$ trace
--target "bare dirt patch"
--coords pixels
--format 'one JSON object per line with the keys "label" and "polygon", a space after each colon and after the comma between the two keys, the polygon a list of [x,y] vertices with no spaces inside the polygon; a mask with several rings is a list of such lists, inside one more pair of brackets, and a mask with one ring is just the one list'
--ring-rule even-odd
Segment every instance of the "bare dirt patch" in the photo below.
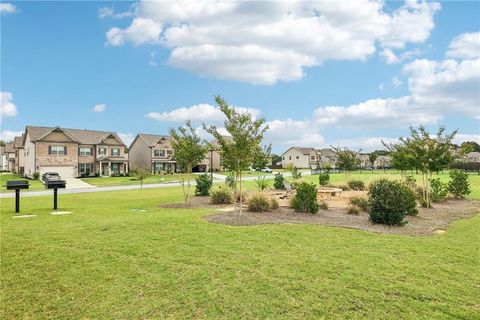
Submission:
{"label": "bare dirt patch", "polygon": [[[480,201],[462,200],[449,200],[442,203],[436,203],[432,209],[419,208],[418,216],[407,216],[406,220],[408,223],[403,226],[388,226],[376,224],[372,224],[369,220],[368,213],[362,212],[358,215],[351,215],[347,214],[348,199],[344,198],[328,199],[329,206],[329,210],[321,210],[316,214],[302,213],[296,212],[292,209],[287,207],[281,207],[274,211],[260,213],[244,211],[241,215],[235,210],[225,211],[204,216],[204,219],[210,222],[235,226],[245,226],[265,224],[281,224],[285,223],[308,224],[312,224],[343,227],[388,234],[421,235],[441,234],[453,221],[470,217],[480,212]],[[352,193],[352,195],[358,195],[361,193]]]}

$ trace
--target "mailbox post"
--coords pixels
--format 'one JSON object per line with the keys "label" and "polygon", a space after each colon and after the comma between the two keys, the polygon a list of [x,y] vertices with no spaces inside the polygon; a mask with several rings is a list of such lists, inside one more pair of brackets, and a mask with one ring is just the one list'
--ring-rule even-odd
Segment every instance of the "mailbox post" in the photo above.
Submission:
{"label": "mailbox post", "polygon": [[10,180],[12,181],[7,181],[6,188],[8,190],[15,190],[15,213],[19,213],[20,209],[20,190],[23,189],[29,189],[29,182],[26,180]]}
{"label": "mailbox post", "polygon": [[45,183],[45,188],[48,189],[53,189],[54,191],[54,210],[57,210],[57,193],[59,188],[65,188],[66,186],[66,181],[64,180],[47,180]]}

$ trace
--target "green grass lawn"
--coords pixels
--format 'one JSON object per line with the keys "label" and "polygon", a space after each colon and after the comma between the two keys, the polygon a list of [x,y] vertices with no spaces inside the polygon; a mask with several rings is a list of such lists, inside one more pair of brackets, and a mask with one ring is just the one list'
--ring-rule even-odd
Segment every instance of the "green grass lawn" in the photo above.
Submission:
{"label": "green grass lawn", "polygon": [[[159,204],[181,200],[181,188],[166,188],[59,196],[60,209],[72,211],[72,215],[50,216],[51,197],[22,198],[22,213],[36,213],[36,218],[12,219],[14,199],[1,199],[1,319],[192,319],[257,319],[477,319],[480,311],[479,269],[480,235],[480,215],[457,222],[443,235],[415,237],[377,234],[358,230],[310,225],[268,225],[245,227],[233,227],[208,223],[200,218],[211,209],[160,209]],[[133,212],[133,208],[147,209],[147,213]]]}
{"label": "green grass lawn", "polygon": [[[134,175],[129,177],[102,177],[86,178],[82,178],[82,180],[92,185],[101,187],[106,186],[136,185],[140,183]],[[152,184],[163,183],[167,182],[180,181],[188,176],[185,174],[168,174],[166,175],[152,175],[146,178],[143,183],[146,184]],[[196,177],[192,174],[190,176],[192,180]]]}
{"label": "green grass lawn", "polygon": [[0,176],[1,192],[14,192],[9,190],[7,191],[5,185],[6,185],[6,181],[11,180],[28,180],[30,185],[28,190],[44,190],[45,188],[44,184],[40,181],[38,180],[34,180],[26,179],[19,175],[14,174],[10,174],[6,173],[8,174],[0,174]]}

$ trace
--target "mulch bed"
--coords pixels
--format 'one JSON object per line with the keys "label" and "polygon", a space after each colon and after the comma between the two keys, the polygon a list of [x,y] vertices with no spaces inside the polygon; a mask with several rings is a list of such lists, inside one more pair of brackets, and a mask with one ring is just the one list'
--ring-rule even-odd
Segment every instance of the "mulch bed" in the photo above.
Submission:
{"label": "mulch bed", "polygon": [[480,212],[480,201],[462,200],[455,200],[451,199],[441,203],[435,203],[433,208],[428,209],[420,207],[418,216],[407,216],[406,220],[408,223],[403,226],[388,226],[376,224],[372,224],[369,220],[368,213],[362,212],[358,215],[348,215],[346,207],[332,207],[328,210],[321,210],[316,214],[302,213],[296,212],[292,209],[287,207],[281,207],[271,212],[258,213],[245,211],[241,214],[237,211],[233,210],[229,211],[224,210],[220,213],[216,213],[204,216],[204,219],[210,222],[234,226],[247,226],[265,224],[283,224],[287,223],[296,224],[312,224],[350,228],[388,234],[417,235],[428,235],[442,233],[454,221],[471,217]]}

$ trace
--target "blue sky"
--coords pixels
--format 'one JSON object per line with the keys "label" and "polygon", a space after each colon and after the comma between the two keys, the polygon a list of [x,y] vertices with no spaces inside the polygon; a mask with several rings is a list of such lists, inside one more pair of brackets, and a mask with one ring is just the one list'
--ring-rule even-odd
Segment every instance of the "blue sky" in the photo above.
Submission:
{"label": "blue sky", "polygon": [[265,140],[272,143],[275,151],[280,152],[293,145],[319,147],[335,144],[370,150],[380,147],[382,141],[408,134],[409,125],[425,124],[433,130],[442,125],[461,132],[457,140],[479,140],[480,89],[479,34],[480,2],[388,2],[383,5],[365,0],[332,7],[330,2],[303,4],[265,2],[244,4],[211,2],[181,5],[161,2],[1,2],[1,43],[2,139],[8,139],[28,125],[58,126],[117,131],[128,141],[139,132],[166,134],[169,127],[178,126],[188,118],[200,127],[201,123],[222,123],[222,119],[214,107],[214,95],[221,94],[232,104],[267,119],[271,129]]}

